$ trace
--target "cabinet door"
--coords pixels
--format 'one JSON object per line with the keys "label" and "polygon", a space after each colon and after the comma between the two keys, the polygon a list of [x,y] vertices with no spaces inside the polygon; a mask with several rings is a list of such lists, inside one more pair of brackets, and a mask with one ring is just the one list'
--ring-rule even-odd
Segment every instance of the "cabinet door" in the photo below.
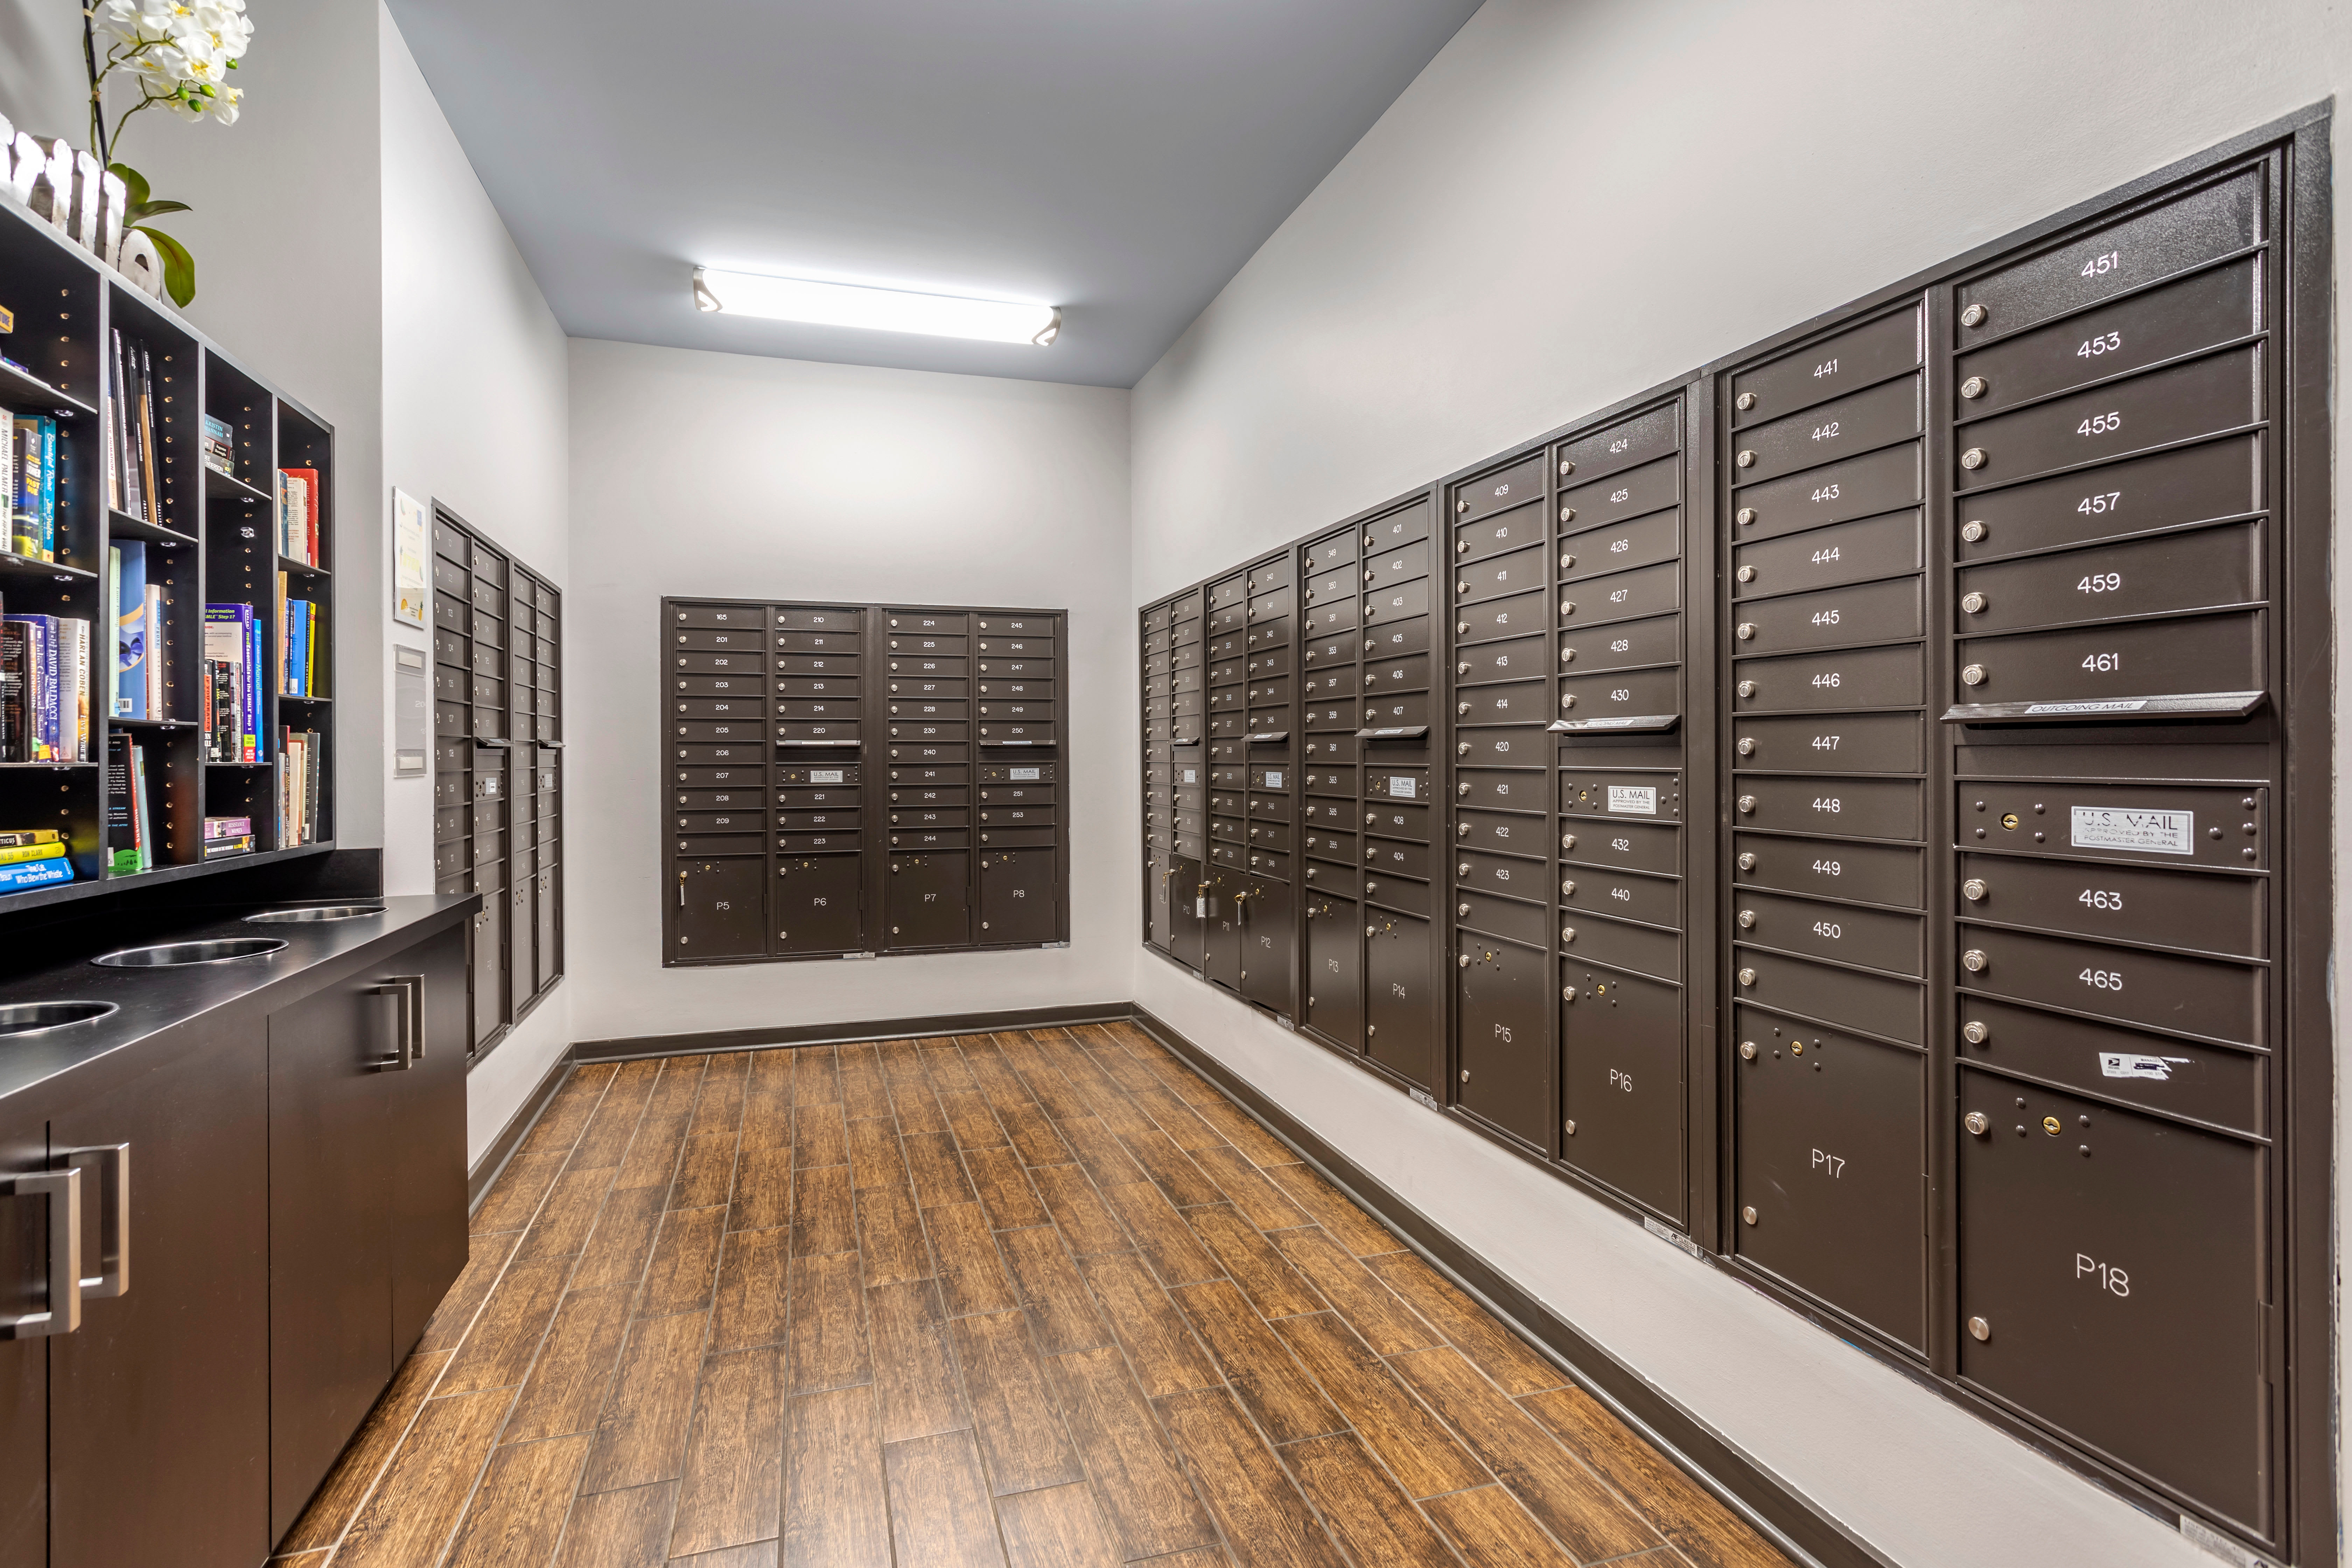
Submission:
{"label": "cabinet door", "polygon": [[[552,985],[561,973],[559,929],[562,890],[559,867],[543,867],[537,878],[539,890],[537,901],[538,938],[535,945],[538,965],[536,986],[542,991]],[[552,852],[552,846],[542,840],[541,852],[542,860]]]}
{"label": "cabinet door", "polygon": [[757,956],[765,953],[764,892],[766,860],[748,858],[689,861],[677,866],[678,884],[673,930],[674,956],[683,961]]}
{"label": "cabinet door", "polygon": [[388,1123],[392,1348],[395,1364],[416,1344],[427,1320],[467,1262],[468,1203],[466,1140],[467,958],[464,931],[453,928],[385,963],[378,984],[407,984],[417,992],[416,1051],[411,1068],[377,1075]]}
{"label": "cabinet door", "polygon": [[[384,1060],[397,1047],[395,1003],[372,970],[274,1013],[268,1020],[268,1212],[269,1534],[272,1542],[284,1534],[389,1380],[394,1364],[389,1239],[394,1165],[387,1135]],[[476,962],[475,994],[497,984],[498,968]]]}
{"label": "cabinet door", "polygon": [[501,890],[485,890],[482,909],[472,920],[471,982],[472,1002],[472,1046],[478,1050],[504,1026],[506,1016],[505,898]]}
{"label": "cabinet door", "polygon": [[539,921],[533,900],[536,889],[535,873],[517,884],[511,892],[509,928],[509,1018],[510,1022],[527,1006],[536,992],[537,965],[534,950]]}
{"label": "cabinet door", "polygon": [[1427,1089],[1435,1090],[1438,1071],[1436,1044],[1438,994],[1431,982],[1433,954],[1430,921],[1412,916],[1368,909],[1366,977],[1366,1018],[1369,1052],[1383,1066]]}
{"label": "cabinet door", "polygon": [[[127,1265],[121,1295],[85,1294],[81,1329],[47,1341],[50,1361],[51,1568],[116,1568],[128,1563],[169,1563],[194,1568],[251,1568],[271,1546],[266,1457],[269,1441],[268,1061],[264,1037],[248,1024],[219,1027],[188,1050],[141,1048],[171,1059],[108,1093],[54,1110],[49,1132],[53,1163],[73,1149],[128,1144]],[[96,1167],[83,1169],[82,1275],[100,1278],[106,1182]]]}
{"label": "cabinet door", "polygon": [[1167,856],[1155,854],[1147,865],[1147,942],[1164,952],[1171,950],[1172,939],[1171,895],[1173,868]]}
{"label": "cabinet door", "polygon": [[1247,897],[1239,911],[1242,946],[1239,988],[1246,998],[1289,1018],[1295,1013],[1293,973],[1297,955],[1297,907],[1290,886],[1284,881],[1253,877],[1246,883]]}
{"label": "cabinet door", "polygon": [[1055,850],[1041,847],[984,853],[981,858],[981,941],[989,943],[1046,943],[1055,941],[1056,917],[1054,895]]}
{"label": "cabinet door", "polygon": [[1207,869],[1195,857],[1178,856],[1171,858],[1170,882],[1171,935],[1168,951],[1179,961],[1197,973],[1203,968],[1206,930]]}
{"label": "cabinet door", "polygon": [[896,948],[963,945],[971,939],[970,878],[969,854],[961,852],[893,856],[888,874],[890,933],[887,945]]}
{"label": "cabinet door", "polygon": [[774,921],[776,934],[773,951],[780,955],[859,951],[865,945],[860,907],[863,858],[857,854],[787,858],[777,862]]}
{"label": "cabinet door", "polygon": [[1318,1034],[1338,1045],[1360,1052],[1363,1047],[1363,919],[1361,910],[1352,902],[1316,897],[1309,901],[1307,924],[1306,1024]]}
{"label": "cabinet door", "polygon": [[[47,1338],[0,1340],[0,1568],[40,1568],[46,1562],[48,1514]],[[36,1196],[0,1196],[0,1313],[11,1318],[47,1310],[47,1200]],[[46,1120],[33,1116],[0,1123],[0,1173],[36,1173],[47,1168]]]}
{"label": "cabinet door", "polygon": [[1243,890],[1243,876],[1237,871],[1213,866],[1204,870],[1203,880],[1207,885],[1202,973],[1212,982],[1235,991],[1240,989],[1242,961],[1242,921],[1234,895]]}

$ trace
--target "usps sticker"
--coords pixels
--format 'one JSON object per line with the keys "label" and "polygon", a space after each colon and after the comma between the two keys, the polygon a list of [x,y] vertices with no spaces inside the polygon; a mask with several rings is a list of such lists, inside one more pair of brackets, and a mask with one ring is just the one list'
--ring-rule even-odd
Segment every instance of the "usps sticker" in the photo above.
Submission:
{"label": "usps sticker", "polygon": [[2189,856],[2195,853],[2193,812],[2185,811],[2133,809],[2112,807],[2075,806],[2071,808],[2071,847],[2107,850]]}
{"label": "usps sticker", "polygon": [[1654,786],[1637,786],[1612,784],[1607,787],[1607,810],[1612,814],[1630,814],[1655,816],[1658,812],[1658,790]]}
{"label": "usps sticker", "polygon": [[810,782],[814,784],[841,784],[845,782],[845,772],[840,769],[816,769],[810,772]]}
{"label": "usps sticker", "polygon": [[1391,775],[1389,779],[1389,794],[1391,798],[1410,799],[1415,798],[1417,790],[1417,777],[1404,775]]}
{"label": "usps sticker", "polygon": [[[1031,782],[1039,781],[1042,776],[1042,769],[1035,767],[1015,767],[1009,770],[1009,778],[1014,782]],[[1189,773],[1186,781],[1190,782]]]}
{"label": "usps sticker", "polygon": [[2168,1081],[2175,1066],[2191,1064],[2194,1058],[2177,1057],[2165,1057],[2131,1053],[2109,1052],[2100,1054],[2101,1076],[2112,1079],[2137,1079]]}
{"label": "usps sticker", "polygon": [[1263,787],[1269,789],[1280,789],[1284,787],[1284,773],[1279,770],[1268,770],[1265,773]]}

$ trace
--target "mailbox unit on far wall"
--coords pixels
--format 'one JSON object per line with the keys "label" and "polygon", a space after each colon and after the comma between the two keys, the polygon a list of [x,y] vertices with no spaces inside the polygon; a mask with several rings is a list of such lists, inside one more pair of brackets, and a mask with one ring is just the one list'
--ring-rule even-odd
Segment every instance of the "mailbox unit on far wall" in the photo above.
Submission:
{"label": "mailbox unit on far wall", "polygon": [[2238,140],[1363,512],[1143,610],[1147,944],[1882,1356],[2223,1552],[2334,1562],[2330,1423],[2330,612],[2328,117],[2317,110]]}
{"label": "mailbox unit on far wall", "polygon": [[1066,611],[827,605],[665,598],[661,610],[665,965],[691,965],[1051,945],[1069,941],[1065,751]]}

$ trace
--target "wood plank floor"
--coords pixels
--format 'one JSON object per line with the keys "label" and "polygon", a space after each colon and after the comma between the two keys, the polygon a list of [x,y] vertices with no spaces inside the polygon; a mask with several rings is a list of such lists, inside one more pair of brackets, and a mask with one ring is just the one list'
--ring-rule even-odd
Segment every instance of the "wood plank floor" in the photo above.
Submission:
{"label": "wood plank floor", "polygon": [[1119,1025],[583,1066],[569,1079],[475,1215],[471,1262],[396,1381],[273,1560],[304,1568],[1030,1568],[1639,1564],[1641,1568],[1771,1568],[1788,1560],[1153,1040]]}

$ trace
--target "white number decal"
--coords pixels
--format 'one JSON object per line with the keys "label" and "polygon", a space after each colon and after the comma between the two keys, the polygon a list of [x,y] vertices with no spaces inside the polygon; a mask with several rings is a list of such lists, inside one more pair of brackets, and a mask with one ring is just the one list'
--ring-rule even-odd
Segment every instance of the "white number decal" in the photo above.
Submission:
{"label": "white number decal", "polygon": [[2119,428],[2122,422],[2120,411],[2113,411],[2087,418],[2078,426],[2077,435],[2087,437],[2105,434]]}
{"label": "white number decal", "polygon": [[1811,741],[1812,747],[1817,750],[1836,751],[1840,745],[1841,736],[1833,733],[1828,734],[1817,734]]}
{"label": "white number decal", "polygon": [[1835,483],[1816,488],[1811,493],[1811,500],[1816,503],[1839,499],[1841,491],[1841,486]]}
{"label": "white number decal", "polygon": [[1612,848],[1619,852],[1630,852],[1631,841],[1626,838],[1619,837],[1612,840]]}
{"label": "white number decal", "polygon": [[1630,445],[1630,437],[1621,437],[1612,443],[1609,449],[1612,454],[1619,453],[1626,449]]}
{"label": "white number decal", "polygon": [[2120,911],[2124,906],[2121,893],[2101,889],[2086,889],[2078,895],[2078,901],[2091,908],[2103,910]]}
{"label": "white number decal", "polygon": [[1812,928],[1815,934],[1832,940],[1838,940],[1842,938],[1842,926],[1835,922],[1825,921],[1815,921]]}
{"label": "white number decal", "polygon": [[1836,689],[1841,685],[1842,678],[1838,672],[1832,671],[1818,674],[1812,678],[1811,684],[1816,688]]}
{"label": "white number decal", "polygon": [[2119,509],[2120,492],[2108,492],[2104,494],[2094,494],[2084,499],[2075,509],[2080,513],[2086,515],[2097,515]]}
{"label": "white number decal", "polygon": [[1815,550],[1811,556],[1811,563],[1818,564],[1841,560],[1841,547],[1832,546]]}
{"label": "white number decal", "polygon": [[1612,504],[1625,500],[1630,497],[1630,488],[1618,489],[1611,495],[1610,500]]}
{"label": "white number decal", "polygon": [[1811,623],[1817,626],[1833,626],[1840,623],[1841,614],[1838,610],[1831,609],[1816,612],[1811,617]]}
{"label": "white number decal", "polygon": [[1629,889],[1622,888],[1613,888],[1611,891],[1613,899],[1624,901],[1631,901],[1633,896]]}
{"label": "white number decal", "polygon": [[1629,700],[1631,695],[1630,689],[1615,689],[1611,693],[1611,700],[1616,701]]}
{"label": "white number decal", "polygon": [[2103,334],[2096,334],[2083,342],[2078,348],[2076,356],[2088,359],[2097,357],[2108,353],[2120,351],[2122,345],[2119,332],[2109,331]]}
{"label": "white number decal", "polygon": [[1811,375],[1817,379],[1837,373],[1839,363],[1837,359],[1832,358],[1816,366]]}
{"label": "white number decal", "polygon": [[2082,663],[2081,668],[2099,673],[2108,673],[2119,670],[2121,661],[2119,653],[2109,652],[2087,655]]}
{"label": "white number decal", "polygon": [[2094,1277],[2099,1289],[2121,1298],[2127,1298],[2130,1294],[2128,1275],[2126,1270],[2092,1258],[2086,1255],[2078,1253],[2075,1261],[2076,1278]]}
{"label": "white number decal", "polygon": [[1613,604],[1624,602],[1630,595],[1630,589],[1619,589],[1612,593],[1610,601]]}
{"label": "white number decal", "polygon": [[2097,277],[2116,269],[2120,265],[2120,252],[2111,251],[2092,258],[2082,266],[2079,275],[2085,277]]}
{"label": "white number decal", "polygon": [[2106,573],[2086,575],[2077,584],[2077,592],[2089,594],[2099,594],[2120,591],[2122,580],[2119,573]]}
{"label": "white number decal", "polygon": [[1834,860],[1825,859],[1818,859],[1811,864],[1815,874],[1833,877],[1842,876],[1842,863]]}
{"label": "white number decal", "polygon": [[1832,421],[1813,428],[1811,434],[1811,440],[1819,441],[1827,438],[1834,438],[1839,435],[1841,422]]}
{"label": "white number decal", "polygon": [[1838,797],[1816,797],[1812,803],[1812,808],[1819,812],[1842,813],[1842,799]]}
{"label": "white number decal", "polygon": [[2080,982],[2097,989],[2120,992],[2123,988],[2123,977],[2116,972],[2085,968],[2077,975]]}
{"label": "white number decal", "polygon": [[1495,1027],[1495,1033],[1499,1039],[1506,1043],[1509,1043],[1512,1039],[1512,1033],[1509,1026],[1498,1024]]}
{"label": "white number decal", "polygon": [[1630,550],[1630,539],[1621,539],[1611,543],[1609,549],[1611,552],[1624,552]]}

